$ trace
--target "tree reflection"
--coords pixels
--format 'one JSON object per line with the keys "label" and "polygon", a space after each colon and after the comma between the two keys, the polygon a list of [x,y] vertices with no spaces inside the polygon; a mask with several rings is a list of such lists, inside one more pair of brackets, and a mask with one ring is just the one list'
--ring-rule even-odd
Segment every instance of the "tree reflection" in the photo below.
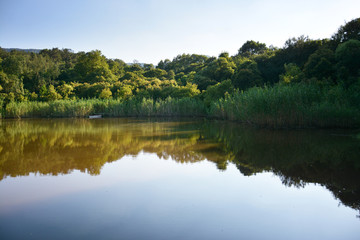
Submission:
{"label": "tree reflection", "polygon": [[164,121],[125,119],[102,119],[94,121],[83,119],[57,119],[55,120],[31,120],[19,121],[5,120],[0,123],[0,180],[9,177],[23,176],[31,173],[52,175],[67,174],[74,170],[78,170],[94,175],[99,174],[103,165],[108,162],[116,161],[126,155],[137,155],[142,151],[156,154],[160,158],[173,160],[180,163],[190,163],[206,160],[215,163],[218,169],[225,170],[229,163],[235,164],[243,175],[248,176],[266,171],[271,172],[278,176],[286,186],[302,187],[309,183],[317,183],[331,191],[336,198],[340,199],[342,203],[355,209],[360,209],[360,140],[353,132],[326,131],[320,130],[302,131],[290,130],[275,131],[260,129],[249,129],[237,124],[209,121]]}
{"label": "tree reflection", "polygon": [[360,210],[360,141],[353,132],[334,130],[329,131],[321,130],[286,130],[276,131],[260,129],[246,129],[242,126],[225,124],[216,128],[210,124],[207,128],[206,132],[223,143],[234,156],[232,161],[243,175],[248,176],[261,172],[266,171],[272,172],[280,178],[283,184],[287,186],[303,187],[308,183],[316,183],[325,187],[333,193],[334,197],[341,200],[343,204]]}

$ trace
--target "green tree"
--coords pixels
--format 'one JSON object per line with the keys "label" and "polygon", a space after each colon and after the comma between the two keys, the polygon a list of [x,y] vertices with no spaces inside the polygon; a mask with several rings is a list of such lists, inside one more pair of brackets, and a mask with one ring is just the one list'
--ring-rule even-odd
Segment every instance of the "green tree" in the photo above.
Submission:
{"label": "green tree", "polygon": [[215,101],[219,99],[224,97],[227,93],[229,94],[233,93],[235,89],[234,88],[231,82],[231,80],[226,80],[222,82],[212,86],[209,86],[204,94],[204,102],[209,106],[212,101]]}
{"label": "green tree", "polygon": [[294,63],[300,67],[302,69],[304,65],[308,59],[311,54],[312,54],[321,47],[324,43],[323,41],[319,40],[312,40],[308,37],[303,36],[299,36],[301,37],[288,39],[285,43],[285,44],[284,48],[277,52],[276,56],[282,60],[283,64],[288,63]]}
{"label": "green tree", "polygon": [[267,49],[266,44],[253,41],[253,40],[249,41],[248,41],[242,45],[243,46],[239,49],[238,54],[239,55],[243,57],[249,57],[255,55],[263,54]]}
{"label": "green tree", "polygon": [[57,48],[52,48],[54,49],[49,50],[51,49],[45,49],[41,50],[39,54],[41,55],[50,57],[53,61],[58,62],[62,62],[63,59],[62,52],[61,50]]}
{"label": "green tree", "polygon": [[271,52],[258,56],[254,60],[258,63],[258,67],[264,82],[275,83],[279,81],[279,75],[285,73],[285,64],[293,63],[297,65],[302,70],[309,57],[309,56],[329,41],[316,40],[312,40],[304,36],[299,36],[301,37],[288,39],[285,43],[285,46],[281,49],[275,50]]}
{"label": "green tree", "polygon": [[74,90],[73,86],[72,86],[69,84],[63,83],[63,84],[57,87],[57,90],[64,100],[65,99],[69,99],[69,97],[72,93],[73,95],[73,90]]}
{"label": "green tree", "polygon": [[330,49],[326,48],[320,48],[311,55],[310,55],[308,60],[304,66],[304,71],[305,75],[309,78],[315,77],[319,80],[326,79],[335,79],[335,56],[334,52]]}
{"label": "green tree", "polygon": [[343,43],[338,46],[335,52],[335,56],[337,61],[337,66],[338,77],[340,81],[342,81],[346,82],[348,86],[349,85],[353,82],[357,80],[355,79],[360,76],[360,41],[358,40],[350,40],[348,41]]}
{"label": "green tree", "polygon": [[244,90],[251,87],[261,85],[263,82],[262,78],[258,69],[257,63],[253,60],[243,59],[242,60],[238,62],[238,66],[232,78],[232,82],[234,87],[240,89],[240,90]]}
{"label": "green tree", "polygon": [[235,71],[236,67],[235,63],[232,60],[227,54],[222,53],[219,57],[219,58],[206,65],[206,67],[197,74],[201,75],[209,79],[214,80],[217,82],[220,82],[224,80],[229,79],[231,78]]}
{"label": "green tree", "polygon": [[116,77],[118,79],[124,76],[125,73],[126,63],[121,60],[117,59],[113,60],[112,59],[108,59],[107,62],[111,71]]}
{"label": "green tree", "polygon": [[[191,72],[187,74],[185,74],[182,72],[181,72],[174,76],[176,80],[179,85],[184,86],[188,83],[192,83],[196,82],[194,81],[196,74],[196,72],[194,71]],[[171,69],[170,72],[172,71]],[[169,79],[171,79],[170,77]]]}
{"label": "green tree", "polygon": [[285,73],[280,75],[280,81],[286,83],[293,83],[302,81],[304,78],[304,74],[301,70],[297,65],[293,63],[288,63],[290,64],[285,64],[284,69],[285,67]]}
{"label": "green tree", "polygon": [[353,20],[340,27],[337,32],[332,37],[333,40],[339,43],[342,43],[347,41],[351,39],[360,40],[360,18],[357,18]]}
{"label": "green tree", "polygon": [[43,94],[45,95],[42,97],[46,98],[44,100],[48,101],[52,101],[57,100],[62,98],[62,96],[58,93],[53,85],[49,85],[49,87],[45,90]]}
{"label": "green tree", "polygon": [[102,55],[100,51],[96,50],[97,51],[93,51],[86,53],[81,53],[77,62],[75,66],[75,71],[77,74],[80,81],[83,82],[93,83],[100,82],[113,82],[117,80],[114,74],[110,71],[109,66],[107,62],[105,57]]}
{"label": "green tree", "polygon": [[5,73],[19,76],[23,74],[25,69],[26,60],[24,56],[16,51],[12,51],[10,55],[1,62],[1,67],[2,69]]}
{"label": "green tree", "polygon": [[7,74],[2,71],[0,71],[0,84],[1,88],[0,93],[6,94],[5,95],[7,100],[10,101],[16,100],[21,101],[25,100],[24,95],[24,89],[22,81],[19,77],[13,74]]}
{"label": "green tree", "polygon": [[31,101],[36,101],[40,100],[38,99],[38,95],[34,92],[30,93],[29,91],[26,91],[26,98]]}
{"label": "green tree", "polygon": [[157,67],[158,68],[168,71],[173,70],[175,74],[182,72],[187,75],[189,72],[201,70],[204,66],[208,58],[207,56],[194,54],[183,54],[176,57],[171,61],[168,58],[164,61],[160,61]]}
{"label": "green tree", "polygon": [[24,87],[30,91],[39,92],[42,85],[57,85],[57,78],[60,76],[61,70],[60,71],[61,64],[54,61],[48,56],[41,55],[32,53],[29,58],[25,58],[26,63],[26,67],[22,75],[24,84]]}
{"label": "green tree", "polygon": [[112,94],[111,90],[108,88],[104,88],[106,89],[103,89],[99,95],[99,98],[103,99],[107,99],[111,98]]}
{"label": "green tree", "polygon": [[156,68],[159,68],[164,70],[167,69],[168,64],[171,62],[169,59],[165,59],[164,61],[162,60],[159,62]]}
{"label": "green tree", "polygon": [[198,89],[196,84],[188,83],[187,82],[186,86],[180,86],[172,87],[172,90],[170,94],[168,96],[166,93],[162,95],[164,99],[170,96],[173,98],[178,98],[191,97],[191,98],[196,96],[200,94],[200,92]]}
{"label": "green tree", "polygon": [[200,91],[202,91],[206,90],[209,86],[217,84],[218,82],[206,76],[204,76],[200,74],[196,74],[193,81],[198,87]]}
{"label": "green tree", "polygon": [[122,86],[116,90],[115,95],[116,98],[129,99],[132,95],[133,97],[132,88],[128,85],[124,85]]}
{"label": "green tree", "polygon": [[175,79],[175,72],[173,70],[169,70],[167,73],[166,78],[170,80],[171,80]]}
{"label": "green tree", "polygon": [[162,79],[166,77],[168,73],[164,70],[157,68],[155,69],[151,69],[147,71],[143,74],[144,77],[155,78]]}

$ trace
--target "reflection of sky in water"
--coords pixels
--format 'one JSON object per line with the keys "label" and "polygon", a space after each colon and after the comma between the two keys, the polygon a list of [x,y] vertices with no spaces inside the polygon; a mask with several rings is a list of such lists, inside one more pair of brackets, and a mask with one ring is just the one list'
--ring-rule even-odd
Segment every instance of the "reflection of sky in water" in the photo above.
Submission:
{"label": "reflection of sky in water", "polygon": [[249,177],[243,176],[233,164],[229,165],[226,171],[220,171],[210,162],[204,161],[191,164],[180,164],[171,160],[159,159],[155,154],[141,153],[135,157],[126,156],[118,161],[105,164],[100,175],[93,176],[75,170],[70,174],[55,176],[27,176],[3,179],[0,183],[0,192],[7,195],[0,195],[0,236],[16,230],[18,236],[22,237],[27,236],[56,239],[77,238],[100,239],[312,239],[358,239],[360,235],[360,222],[355,217],[357,211],[339,204],[329,191],[319,185],[309,184],[303,188],[285,187],[278,178],[271,173],[261,173]]}
{"label": "reflection of sky in water", "polygon": [[0,121],[0,239],[80,239],[309,239],[358,239],[360,235],[360,221],[355,216],[359,214],[359,192],[360,168],[358,159],[360,143],[354,136],[357,131],[331,130],[285,130],[275,131],[246,128],[240,125],[214,121],[163,121],[124,119],[100,119],[93,121],[82,119],[63,119],[45,120]]}

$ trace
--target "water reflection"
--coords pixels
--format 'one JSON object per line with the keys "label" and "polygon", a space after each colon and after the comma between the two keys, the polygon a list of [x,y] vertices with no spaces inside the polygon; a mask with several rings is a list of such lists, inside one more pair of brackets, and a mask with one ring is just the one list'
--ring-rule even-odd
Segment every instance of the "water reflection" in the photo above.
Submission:
{"label": "water reflection", "polygon": [[94,175],[100,174],[101,168],[105,163],[115,161],[127,155],[137,155],[141,152],[155,153],[159,158],[170,159],[180,163],[191,163],[205,160],[213,162],[221,170],[225,170],[228,164],[235,164],[241,173],[246,176],[265,171],[272,172],[280,177],[282,183],[288,186],[302,187],[308,183],[317,183],[331,191],[342,203],[355,209],[360,209],[360,140],[354,132],[338,131],[308,130],[276,131],[253,129],[248,129],[240,125],[221,122],[207,121],[178,121],[119,119],[100,119],[96,120],[76,119],[57,119],[55,120],[28,120],[18,121],[8,120],[0,122],[0,181],[8,177],[25,176],[31,173],[49,175],[68,174],[74,170],[78,170]]}

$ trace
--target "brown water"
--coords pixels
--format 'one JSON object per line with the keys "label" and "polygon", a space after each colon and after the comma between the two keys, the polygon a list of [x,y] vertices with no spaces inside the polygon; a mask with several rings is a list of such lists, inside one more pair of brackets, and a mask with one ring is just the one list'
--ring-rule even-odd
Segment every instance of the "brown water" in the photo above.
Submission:
{"label": "brown water", "polygon": [[360,239],[360,135],[358,131],[331,130],[269,130],[253,129],[232,123],[198,120],[178,121],[123,119],[58,119],[54,120],[5,120],[0,123],[0,239]]}

